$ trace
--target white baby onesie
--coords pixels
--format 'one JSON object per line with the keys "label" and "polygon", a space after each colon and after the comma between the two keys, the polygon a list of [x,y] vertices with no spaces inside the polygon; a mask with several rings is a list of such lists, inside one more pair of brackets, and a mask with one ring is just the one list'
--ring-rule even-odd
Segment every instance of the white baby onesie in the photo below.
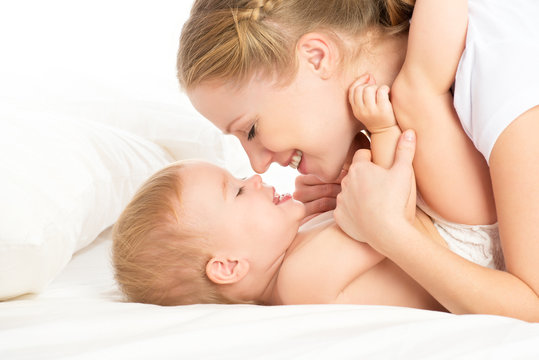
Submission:
{"label": "white baby onesie", "polygon": [[427,205],[418,193],[417,202],[417,206],[431,218],[435,227],[447,244],[450,250],[459,255],[476,264],[494,269],[505,270],[505,265],[500,240],[498,228],[498,224],[484,225],[468,225],[449,222],[444,219],[427,206]]}

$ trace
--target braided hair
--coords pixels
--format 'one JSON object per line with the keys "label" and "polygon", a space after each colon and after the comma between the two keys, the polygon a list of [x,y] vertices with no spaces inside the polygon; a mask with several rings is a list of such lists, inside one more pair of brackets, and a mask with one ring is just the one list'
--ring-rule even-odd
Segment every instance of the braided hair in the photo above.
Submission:
{"label": "braided hair", "polygon": [[181,86],[185,89],[189,89],[207,80],[228,80],[240,84],[255,74],[270,76],[278,74],[283,79],[292,77],[296,70],[294,50],[296,43],[301,36],[311,31],[324,31],[338,39],[340,34],[359,37],[367,31],[375,29],[383,34],[394,35],[407,32],[415,0],[223,0],[196,0],[192,8],[190,16],[182,30],[177,61],[177,73]]}

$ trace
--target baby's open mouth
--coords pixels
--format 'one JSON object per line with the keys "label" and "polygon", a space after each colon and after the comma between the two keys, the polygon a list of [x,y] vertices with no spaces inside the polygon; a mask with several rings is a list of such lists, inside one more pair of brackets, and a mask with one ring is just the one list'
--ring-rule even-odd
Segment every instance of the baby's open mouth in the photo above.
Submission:
{"label": "baby's open mouth", "polygon": [[288,200],[292,198],[292,195],[290,194],[282,194],[280,195],[274,191],[273,199],[273,203],[276,205],[280,205],[279,204]]}

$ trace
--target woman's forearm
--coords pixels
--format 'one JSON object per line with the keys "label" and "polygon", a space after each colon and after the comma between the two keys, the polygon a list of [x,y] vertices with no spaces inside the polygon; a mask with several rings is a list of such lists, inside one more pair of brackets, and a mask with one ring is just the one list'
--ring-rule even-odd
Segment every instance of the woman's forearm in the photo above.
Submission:
{"label": "woman's forearm", "polygon": [[[387,228],[379,234],[383,241],[377,241],[377,250],[392,260],[427,290],[438,301],[452,313],[461,314],[471,313],[500,315],[517,318],[528,321],[539,322],[539,297],[527,284],[512,274],[480,266],[465,259],[452,252],[448,249],[432,241],[407,223],[403,222],[399,227]],[[392,237],[391,246],[384,247],[383,237]]]}

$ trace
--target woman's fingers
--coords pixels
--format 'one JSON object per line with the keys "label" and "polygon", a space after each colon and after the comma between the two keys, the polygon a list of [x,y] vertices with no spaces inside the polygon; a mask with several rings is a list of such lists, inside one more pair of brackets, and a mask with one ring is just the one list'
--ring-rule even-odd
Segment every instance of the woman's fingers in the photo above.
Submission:
{"label": "woman's fingers", "polygon": [[356,152],[353,159],[353,163],[364,161],[370,162],[372,158],[372,154],[370,150],[368,149],[361,149],[357,151]]}
{"label": "woman's fingers", "polygon": [[304,204],[305,208],[306,218],[311,218],[315,215],[323,213],[329,211],[334,210],[336,206],[336,197],[329,198],[321,198]]}
{"label": "woman's fingers", "polygon": [[315,184],[309,185],[303,184],[299,186],[296,183],[296,188],[293,195],[295,199],[305,203],[313,201],[317,199],[326,198],[335,198],[341,189],[340,184],[328,183],[321,183],[319,184]]}
{"label": "woman's fingers", "polygon": [[347,172],[343,170],[340,176],[332,183],[325,183],[313,175],[301,175],[296,178],[295,185],[295,191],[293,195],[295,199],[304,203],[307,217],[335,209],[337,196],[341,190],[340,182]]}

